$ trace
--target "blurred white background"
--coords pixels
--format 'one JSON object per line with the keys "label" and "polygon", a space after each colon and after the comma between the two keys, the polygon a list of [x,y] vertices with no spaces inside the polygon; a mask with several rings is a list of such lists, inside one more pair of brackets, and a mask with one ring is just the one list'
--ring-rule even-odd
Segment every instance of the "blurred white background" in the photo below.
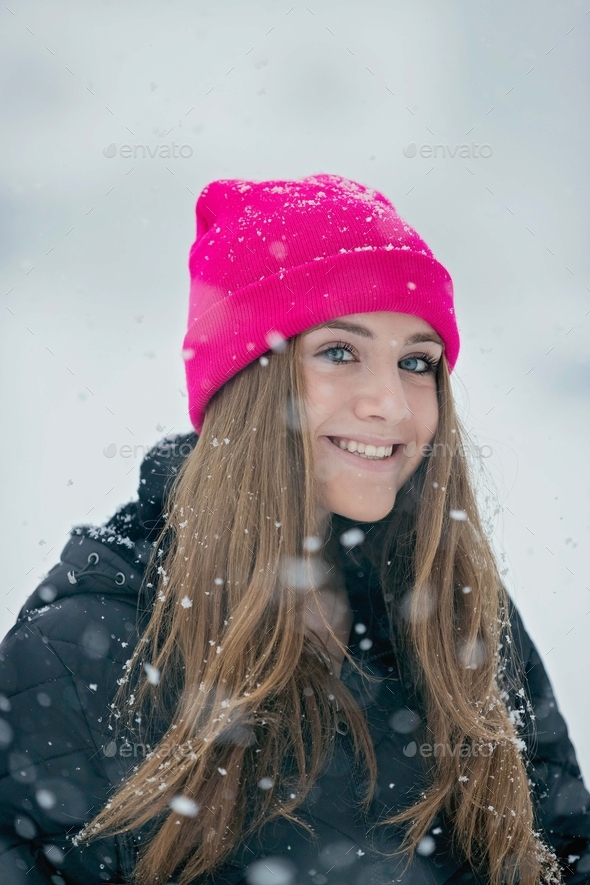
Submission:
{"label": "blurred white background", "polygon": [[[100,523],[135,495],[141,452],[169,431],[189,431],[181,347],[188,301],[187,253],[194,238],[194,205],[200,189],[213,178],[295,178],[323,171],[344,175],[382,190],[453,275],[463,348],[453,377],[463,419],[482,452],[481,502],[491,524],[506,583],[546,664],[586,778],[590,784],[589,631],[590,625],[588,432],[590,291],[587,154],[590,14],[581,2],[497,2],[366,0],[360,4],[315,0],[308,6],[268,0],[249,2],[47,2],[14,0],[0,12],[2,127],[1,195],[2,463],[3,475],[1,633],[8,631],[27,596],[56,561],[73,524]],[[144,145],[157,155],[127,159],[118,153],[123,144]],[[119,448],[136,445],[137,457],[122,457]],[[185,156],[161,157],[163,145]],[[109,459],[102,451],[114,442],[118,453]],[[423,156],[439,144],[436,158]]]}

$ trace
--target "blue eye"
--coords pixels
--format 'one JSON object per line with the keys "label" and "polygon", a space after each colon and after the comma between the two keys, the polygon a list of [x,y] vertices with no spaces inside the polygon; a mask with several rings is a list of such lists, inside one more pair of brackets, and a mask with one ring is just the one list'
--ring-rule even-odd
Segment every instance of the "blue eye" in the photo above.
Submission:
{"label": "blue eye", "polygon": [[[320,352],[319,356],[325,356],[328,354],[346,351],[354,355],[354,348],[346,342],[337,342],[337,344]],[[330,359],[328,360],[334,364],[340,364],[353,362],[353,360],[343,359]]]}
{"label": "blue eye", "polygon": [[438,367],[439,361],[435,360],[433,357],[426,353],[419,354],[402,359],[399,363],[415,362],[422,362],[426,364],[426,369],[415,370],[409,369],[414,374],[422,375],[425,374],[434,373]]}

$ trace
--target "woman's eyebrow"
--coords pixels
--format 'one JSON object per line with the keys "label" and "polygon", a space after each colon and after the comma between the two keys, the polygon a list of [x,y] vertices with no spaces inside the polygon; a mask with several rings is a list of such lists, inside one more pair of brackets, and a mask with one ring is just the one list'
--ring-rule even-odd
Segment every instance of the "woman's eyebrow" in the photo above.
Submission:
{"label": "woman's eyebrow", "polygon": [[338,329],[352,333],[366,338],[375,339],[375,336],[371,330],[364,326],[343,321],[334,320],[334,321],[327,322],[314,327],[314,331],[324,328]]}
{"label": "woman's eyebrow", "polygon": [[[313,329],[318,330],[323,328],[338,329],[352,333],[373,340],[377,337],[371,330],[364,326],[343,321],[334,320],[326,323],[320,324]],[[438,336],[436,332],[428,333],[417,333],[411,336],[406,340],[405,345],[411,345],[422,342],[431,342],[444,346],[442,339]]]}
{"label": "woman's eyebrow", "polygon": [[418,333],[412,336],[406,340],[405,345],[411,345],[416,343],[425,342],[430,342],[438,344],[444,347],[444,343],[440,337],[439,337],[435,331],[431,333]]}

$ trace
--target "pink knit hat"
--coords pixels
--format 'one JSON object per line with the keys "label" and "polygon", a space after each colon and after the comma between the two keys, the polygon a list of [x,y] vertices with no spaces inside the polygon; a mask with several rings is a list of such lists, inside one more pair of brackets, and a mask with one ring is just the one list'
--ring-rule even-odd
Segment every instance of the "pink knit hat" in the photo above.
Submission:
{"label": "pink knit hat", "polygon": [[242,180],[216,180],[204,187],[196,203],[197,235],[188,257],[191,281],[188,329],[183,343],[191,422],[199,434],[208,400],[229,378],[281,341],[331,319],[360,312],[391,311],[420,316],[442,337],[450,371],[455,365],[459,350],[459,336],[455,318],[452,279],[417,233],[399,217],[391,203],[379,191],[336,175],[320,174],[297,180],[246,181]]}

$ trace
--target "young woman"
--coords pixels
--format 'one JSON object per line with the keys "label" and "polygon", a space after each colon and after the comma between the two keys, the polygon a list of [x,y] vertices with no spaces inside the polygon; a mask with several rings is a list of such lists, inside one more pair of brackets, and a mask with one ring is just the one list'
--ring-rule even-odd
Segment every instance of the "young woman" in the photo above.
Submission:
{"label": "young woman", "polygon": [[5,761],[1,790],[1,882],[73,884],[128,881],[138,885],[215,883],[262,885],[414,883],[583,883],[590,877],[589,797],[541,660],[503,586],[475,504],[467,437],[455,412],[449,377],[460,349],[450,276],[382,194],[332,174],[295,181],[216,181],[204,188],[197,202],[197,238],[190,255],[191,289],[189,324],[184,350],[193,433],[163,441],[143,461],[138,500],[123,506],[105,526],[75,528],[58,564],[22,609],[0,652],[0,743]]}

